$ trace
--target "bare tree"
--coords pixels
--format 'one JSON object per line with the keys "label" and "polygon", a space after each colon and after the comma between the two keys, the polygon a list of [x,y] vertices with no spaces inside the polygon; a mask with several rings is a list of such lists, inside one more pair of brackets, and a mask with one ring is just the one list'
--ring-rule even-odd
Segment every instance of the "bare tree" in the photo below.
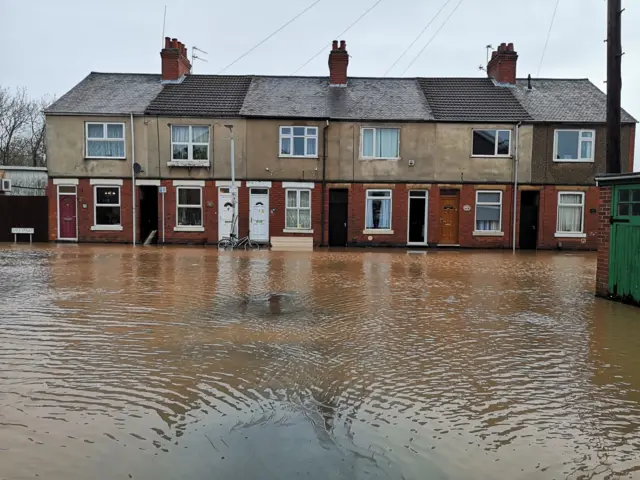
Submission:
{"label": "bare tree", "polygon": [[45,155],[45,120],[43,110],[51,102],[45,97],[39,100],[34,100],[28,97],[25,89],[19,89],[13,92],[6,88],[0,87],[0,164],[27,165],[35,166],[44,165]]}

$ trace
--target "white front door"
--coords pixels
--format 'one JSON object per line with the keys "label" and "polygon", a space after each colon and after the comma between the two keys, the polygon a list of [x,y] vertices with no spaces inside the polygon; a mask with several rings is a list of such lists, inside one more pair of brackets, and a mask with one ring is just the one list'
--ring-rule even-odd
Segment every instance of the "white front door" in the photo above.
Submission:
{"label": "white front door", "polygon": [[252,188],[250,192],[250,238],[255,241],[260,242],[269,242],[269,189],[265,188]]}
{"label": "white front door", "polygon": [[237,216],[238,206],[236,201],[235,217],[233,209],[232,196],[228,187],[219,188],[218,204],[219,206],[218,216],[219,224],[218,223],[219,240],[230,236],[232,227],[234,223],[234,232],[237,236],[238,230],[238,220]]}

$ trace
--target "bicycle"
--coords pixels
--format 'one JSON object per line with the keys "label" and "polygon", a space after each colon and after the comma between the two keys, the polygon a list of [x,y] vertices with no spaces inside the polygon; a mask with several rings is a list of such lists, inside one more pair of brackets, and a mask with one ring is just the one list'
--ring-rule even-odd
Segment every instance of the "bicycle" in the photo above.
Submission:
{"label": "bicycle", "polygon": [[222,250],[230,250],[243,248],[246,250],[260,250],[260,244],[255,241],[250,239],[249,235],[239,239],[232,233],[229,237],[223,237],[218,243],[218,248]]}

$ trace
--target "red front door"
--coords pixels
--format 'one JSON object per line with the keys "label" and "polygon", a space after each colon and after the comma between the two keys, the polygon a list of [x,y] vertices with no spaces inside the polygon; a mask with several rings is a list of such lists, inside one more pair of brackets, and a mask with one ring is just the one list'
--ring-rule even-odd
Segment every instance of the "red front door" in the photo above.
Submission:
{"label": "red front door", "polygon": [[61,194],[59,197],[59,239],[77,239],[76,218],[76,195],[65,195]]}

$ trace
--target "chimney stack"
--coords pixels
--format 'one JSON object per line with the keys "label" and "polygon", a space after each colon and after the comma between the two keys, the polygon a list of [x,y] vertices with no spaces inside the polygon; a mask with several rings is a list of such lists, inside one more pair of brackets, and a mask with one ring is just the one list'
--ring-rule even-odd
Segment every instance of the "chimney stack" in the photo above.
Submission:
{"label": "chimney stack", "polygon": [[346,49],[346,42],[343,40],[339,42],[335,39],[332,44],[332,49],[329,56],[330,85],[335,86],[346,86],[347,82],[347,69],[349,61],[349,56]]}
{"label": "chimney stack", "polygon": [[191,64],[187,56],[187,50],[183,43],[179,42],[176,38],[165,37],[165,46],[160,53],[162,61],[162,81],[177,81],[185,75],[191,74]]}
{"label": "chimney stack", "polygon": [[497,50],[492,52],[492,56],[487,65],[487,73],[489,77],[494,78],[498,83],[512,84],[516,84],[516,71],[518,55],[514,48],[513,43],[502,43]]}

